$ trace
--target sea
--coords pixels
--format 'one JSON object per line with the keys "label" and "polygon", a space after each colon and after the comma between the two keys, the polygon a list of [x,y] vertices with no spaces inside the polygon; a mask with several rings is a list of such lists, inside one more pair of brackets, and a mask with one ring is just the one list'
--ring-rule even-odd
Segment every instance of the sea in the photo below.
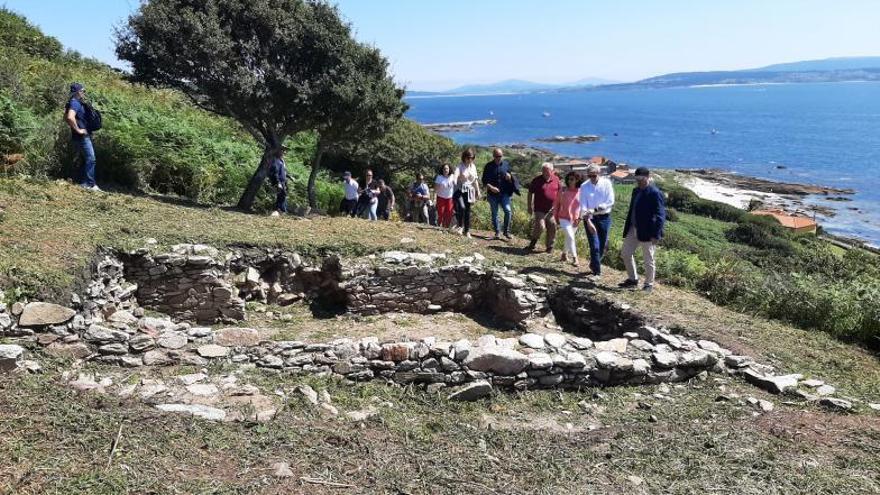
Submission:
{"label": "sea", "polygon": [[[408,116],[419,123],[443,123],[494,119],[494,125],[474,126],[470,131],[445,133],[458,143],[483,145],[524,143],[575,157],[604,156],[616,162],[661,169],[688,168],[713,168],[764,179],[854,189],[856,194],[845,196],[852,201],[833,201],[832,197],[810,196],[804,202],[833,209],[837,214],[818,218],[824,229],[833,234],[861,239],[880,247],[880,82],[852,83],[811,83],[692,87],[663,89],[597,89],[588,91],[459,96],[408,96]],[[599,134],[600,141],[581,144],[538,142],[541,137]]]}

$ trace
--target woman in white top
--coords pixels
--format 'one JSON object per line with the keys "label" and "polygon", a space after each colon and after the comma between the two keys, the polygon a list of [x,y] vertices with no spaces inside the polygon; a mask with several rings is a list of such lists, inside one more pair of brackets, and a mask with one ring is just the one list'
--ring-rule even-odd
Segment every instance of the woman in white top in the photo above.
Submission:
{"label": "woman in white top", "polygon": [[461,156],[461,163],[456,167],[455,174],[455,185],[453,197],[453,201],[455,206],[457,223],[460,229],[461,234],[470,237],[471,215],[472,205],[480,198],[479,179],[478,173],[475,165],[474,165],[475,153],[473,149],[466,149]]}
{"label": "woman in white top", "polygon": [[438,227],[447,228],[451,226],[453,211],[453,195],[455,184],[455,175],[448,164],[442,164],[440,172],[435,179],[435,189]]}

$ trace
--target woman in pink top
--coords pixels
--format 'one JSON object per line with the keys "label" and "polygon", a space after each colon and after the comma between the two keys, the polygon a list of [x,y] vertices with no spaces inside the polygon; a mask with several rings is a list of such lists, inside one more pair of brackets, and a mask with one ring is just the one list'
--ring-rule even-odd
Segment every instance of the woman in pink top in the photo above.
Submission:
{"label": "woman in pink top", "polygon": [[578,173],[572,171],[565,175],[565,189],[558,194],[553,208],[554,217],[561,228],[565,236],[565,248],[561,257],[561,261],[567,261],[570,254],[572,264],[577,267],[578,263],[576,244],[576,234],[580,219],[579,187],[582,181]]}

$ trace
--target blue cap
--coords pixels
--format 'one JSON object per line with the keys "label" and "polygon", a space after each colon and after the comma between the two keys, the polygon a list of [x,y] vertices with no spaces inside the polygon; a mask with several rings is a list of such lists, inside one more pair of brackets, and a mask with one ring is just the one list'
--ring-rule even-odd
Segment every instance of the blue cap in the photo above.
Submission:
{"label": "blue cap", "polygon": [[77,93],[85,89],[84,85],[79,83],[75,83],[71,84],[70,89],[71,94]]}

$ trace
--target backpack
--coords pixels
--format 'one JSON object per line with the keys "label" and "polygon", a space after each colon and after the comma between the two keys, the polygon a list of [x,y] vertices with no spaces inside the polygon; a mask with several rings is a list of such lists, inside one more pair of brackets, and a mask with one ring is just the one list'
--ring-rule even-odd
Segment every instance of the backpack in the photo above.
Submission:
{"label": "backpack", "polygon": [[[81,105],[83,106],[84,114],[84,122],[86,131],[89,133],[102,129],[102,116],[100,112],[89,103],[81,101]],[[65,114],[70,108],[70,100],[65,109]]]}

